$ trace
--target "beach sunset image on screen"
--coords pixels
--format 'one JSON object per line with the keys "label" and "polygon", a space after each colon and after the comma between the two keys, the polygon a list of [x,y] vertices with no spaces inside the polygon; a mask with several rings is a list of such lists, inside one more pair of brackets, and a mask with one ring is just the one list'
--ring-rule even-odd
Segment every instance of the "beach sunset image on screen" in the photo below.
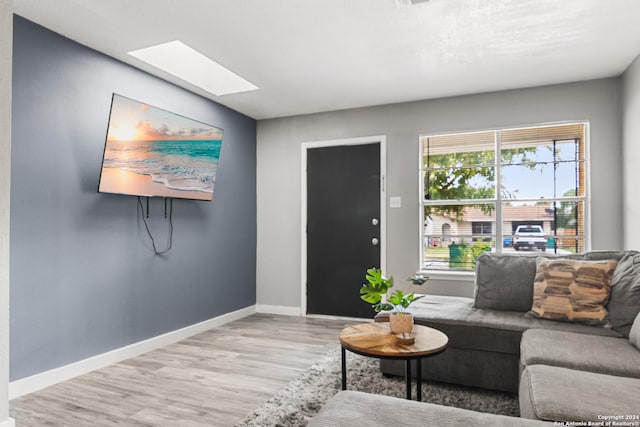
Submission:
{"label": "beach sunset image on screen", "polygon": [[213,196],[216,173],[220,156],[223,133],[222,129],[193,120],[174,113],[114,94],[112,100],[99,187],[99,192],[154,197],[181,198],[211,201]]}

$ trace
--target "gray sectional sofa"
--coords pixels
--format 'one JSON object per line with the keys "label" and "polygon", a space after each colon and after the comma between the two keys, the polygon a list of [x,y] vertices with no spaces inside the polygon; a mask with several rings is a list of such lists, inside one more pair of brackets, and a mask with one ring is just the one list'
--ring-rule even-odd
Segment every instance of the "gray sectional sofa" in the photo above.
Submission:
{"label": "gray sectional sofa", "polygon": [[[449,338],[449,346],[446,352],[437,357],[424,360],[422,369],[423,377],[427,379],[503,391],[517,392],[519,387],[520,342],[523,332],[529,329],[538,328],[608,337],[627,337],[632,322],[640,309],[640,253],[633,251],[594,251],[583,254],[568,255],[561,258],[592,260],[617,259],[619,263],[612,280],[611,295],[607,306],[612,327],[606,328],[577,323],[541,319],[525,315],[532,308],[533,294],[533,284],[536,272],[537,253],[514,255],[487,253],[478,257],[476,268],[476,280],[473,298],[438,296],[427,296],[413,304],[410,308],[416,323],[436,328],[447,334]],[[383,360],[382,371],[387,374],[402,375],[404,371],[401,363]],[[380,313],[375,320],[385,321],[388,313]],[[546,253],[544,258],[554,258]]]}
{"label": "gray sectional sofa", "polygon": [[[615,259],[617,264],[611,278],[611,290],[606,305],[608,316],[603,326],[538,318],[530,315],[534,294],[533,287],[539,255],[534,253],[525,255],[482,254],[477,261],[474,298],[427,296],[411,306],[416,323],[437,328],[449,335],[449,348],[440,355],[423,361],[422,372],[425,379],[518,393],[522,417],[548,421],[589,422],[624,421],[640,425],[640,396],[640,267],[640,253],[633,251],[596,251],[559,257],[545,254],[544,258],[557,258],[594,261]],[[381,367],[384,374],[402,375],[404,371],[400,363],[382,360]],[[385,404],[376,397],[348,396],[366,407],[365,400],[372,399],[370,409]],[[345,398],[340,393],[328,408],[338,408]],[[447,408],[439,411],[454,411],[448,415],[455,419],[469,415]],[[375,320],[385,321],[385,314],[379,314]],[[623,418],[602,418],[616,416]]]}

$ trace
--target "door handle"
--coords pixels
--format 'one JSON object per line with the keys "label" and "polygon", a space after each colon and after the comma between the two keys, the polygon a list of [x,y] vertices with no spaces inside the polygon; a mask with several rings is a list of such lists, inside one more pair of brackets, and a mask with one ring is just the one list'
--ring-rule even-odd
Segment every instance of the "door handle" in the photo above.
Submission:
{"label": "door handle", "polygon": [[377,218],[373,218],[371,222],[373,226],[375,226],[379,224],[379,220]]}
{"label": "door handle", "polygon": [[371,243],[373,246],[377,246],[379,243],[379,239],[374,237],[373,239],[372,237]]}

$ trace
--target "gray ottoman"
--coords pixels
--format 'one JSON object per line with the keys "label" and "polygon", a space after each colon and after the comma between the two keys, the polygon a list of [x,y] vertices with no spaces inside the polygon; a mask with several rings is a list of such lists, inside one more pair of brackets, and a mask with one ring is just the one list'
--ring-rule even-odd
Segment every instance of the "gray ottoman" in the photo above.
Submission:
{"label": "gray ottoman", "polygon": [[521,376],[519,399],[521,417],[526,418],[551,421],[572,422],[602,422],[602,416],[613,415],[640,415],[640,379],[615,376],[544,365],[532,365],[525,368]]}

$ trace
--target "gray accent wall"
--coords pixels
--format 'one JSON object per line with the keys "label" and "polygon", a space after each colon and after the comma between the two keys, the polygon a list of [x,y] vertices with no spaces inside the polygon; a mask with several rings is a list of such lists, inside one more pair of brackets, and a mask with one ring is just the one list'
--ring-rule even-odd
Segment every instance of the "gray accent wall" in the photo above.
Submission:
{"label": "gray accent wall", "polygon": [[[387,135],[387,197],[402,197],[401,209],[387,209],[387,273],[399,278],[413,274],[420,267],[419,216],[419,135],[425,133],[464,131],[537,124],[548,122],[586,120],[590,122],[591,217],[592,249],[621,249],[623,244],[622,209],[622,179],[621,86],[619,77],[600,80],[389,105],[259,121],[257,139],[258,216],[257,255],[257,304],[299,307],[301,299],[301,185],[301,143],[306,142],[378,135]],[[432,280],[427,285],[426,292],[459,295],[472,295],[472,281]]]}
{"label": "gray accent wall", "polygon": [[623,158],[624,184],[624,249],[640,249],[640,189],[638,183],[638,169],[640,165],[640,55],[628,68],[623,76],[624,99],[623,104],[623,125],[624,139]]}
{"label": "gray accent wall", "polygon": [[[256,124],[255,120],[108,57],[19,17],[14,18],[12,155],[11,160],[11,322],[10,361],[11,381],[90,357],[256,304]],[[173,249],[163,257],[154,254],[139,217],[135,197],[97,193],[111,97],[114,92],[224,129],[224,138],[213,202],[175,200],[173,218],[174,232]],[[152,199],[150,225],[160,248],[166,245],[168,230],[162,199]]]}

